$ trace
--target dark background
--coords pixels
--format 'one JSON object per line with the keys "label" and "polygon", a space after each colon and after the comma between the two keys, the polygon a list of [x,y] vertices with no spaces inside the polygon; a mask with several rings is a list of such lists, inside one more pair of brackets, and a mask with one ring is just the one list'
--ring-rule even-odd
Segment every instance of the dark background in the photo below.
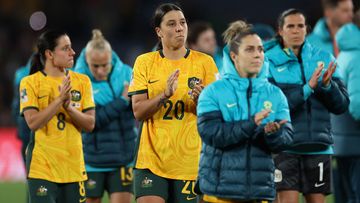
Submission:
{"label": "dark background", "polygon": [[[137,55],[151,50],[157,41],[155,34],[151,25],[151,18],[154,10],[161,3],[170,1],[142,0],[120,0],[116,1],[108,0],[89,0],[85,1],[67,0],[0,0],[0,65],[1,69],[0,80],[0,126],[10,126],[14,124],[10,115],[13,90],[14,71],[20,66],[25,65],[31,53],[35,42],[40,33],[49,28],[54,28],[66,30],[71,38],[74,50],[79,53],[91,36],[91,29],[99,28],[123,61],[132,66]],[[211,23],[217,33],[218,42],[221,47],[221,34],[230,22],[239,19],[244,19],[251,23],[263,23],[268,24],[275,28],[277,16],[284,10],[290,8],[297,8],[303,10],[307,15],[309,23],[312,27],[322,15],[322,10],[320,0],[259,0],[245,1],[223,0],[186,0],[182,1],[176,1],[182,8],[188,21],[203,20]],[[29,18],[36,11],[43,11],[48,19],[45,28],[35,32],[29,25]],[[359,0],[353,0],[355,8],[359,8]]]}

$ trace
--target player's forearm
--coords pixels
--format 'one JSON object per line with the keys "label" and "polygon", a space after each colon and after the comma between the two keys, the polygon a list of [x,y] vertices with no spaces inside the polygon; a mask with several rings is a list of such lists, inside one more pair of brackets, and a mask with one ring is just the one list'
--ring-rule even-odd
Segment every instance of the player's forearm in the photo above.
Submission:
{"label": "player's forearm", "polygon": [[147,119],[151,117],[163,106],[167,99],[164,94],[165,93],[162,93],[157,96],[153,98],[149,99],[141,100],[132,100],[133,109],[134,115],[137,120],[142,121]]}
{"label": "player's forearm", "polygon": [[71,118],[74,124],[78,127],[82,129],[87,132],[91,132],[94,128],[95,124],[95,110],[89,110],[85,112],[82,112],[73,107],[70,107],[66,109]]}
{"label": "player's forearm", "polygon": [[24,113],[26,121],[29,127],[32,131],[35,131],[45,126],[57,112],[61,107],[63,103],[62,102],[60,98],[58,98],[49,104],[49,106],[42,110],[38,112],[35,111],[31,112],[25,111]]}

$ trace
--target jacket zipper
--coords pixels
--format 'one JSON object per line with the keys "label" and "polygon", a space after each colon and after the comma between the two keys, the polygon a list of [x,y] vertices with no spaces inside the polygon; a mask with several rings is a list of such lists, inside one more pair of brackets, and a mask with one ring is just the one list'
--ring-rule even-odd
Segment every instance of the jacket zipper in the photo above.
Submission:
{"label": "jacket zipper", "polygon": [[[307,113],[306,117],[307,116],[308,136],[309,134],[311,139],[311,102],[310,100],[311,94],[308,99],[305,101],[307,109],[306,108],[307,112]],[[302,60],[300,57],[299,61],[301,69],[301,74],[302,80],[305,86],[307,83],[305,75],[305,72]]]}
{"label": "jacket zipper", "polygon": [[[252,192],[251,189],[251,176],[250,172],[251,168],[250,166],[251,164],[250,160],[251,146],[251,140],[248,140],[246,143],[247,156],[246,165],[247,171],[246,169],[247,177],[247,182],[248,190],[248,194],[246,195],[247,199],[249,198]],[[249,85],[247,91],[247,95],[248,113],[248,120],[252,119],[251,118],[251,106],[250,101],[252,94],[252,81],[250,77],[249,80]]]}

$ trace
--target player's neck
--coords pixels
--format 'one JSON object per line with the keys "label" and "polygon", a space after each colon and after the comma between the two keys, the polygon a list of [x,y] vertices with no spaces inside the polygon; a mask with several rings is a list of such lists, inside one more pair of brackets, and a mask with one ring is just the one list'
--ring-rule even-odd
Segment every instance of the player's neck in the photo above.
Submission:
{"label": "player's neck", "polygon": [[46,75],[54,77],[60,77],[65,75],[66,71],[66,69],[64,68],[57,67],[50,65],[46,65],[43,71],[47,74]]}
{"label": "player's neck", "polygon": [[337,25],[329,19],[326,20],[327,27],[329,31],[329,33],[332,39],[333,39],[337,31],[339,30],[340,26]]}
{"label": "player's neck", "polygon": [[163,53],[165,57],[165,58],[173,60],[177,60],[182,58],[186,55],[187,51],[187,50],[184,46],[180,48],[176,49],[175,49],[172,47],[168,47],[164,46],[163,49]]}

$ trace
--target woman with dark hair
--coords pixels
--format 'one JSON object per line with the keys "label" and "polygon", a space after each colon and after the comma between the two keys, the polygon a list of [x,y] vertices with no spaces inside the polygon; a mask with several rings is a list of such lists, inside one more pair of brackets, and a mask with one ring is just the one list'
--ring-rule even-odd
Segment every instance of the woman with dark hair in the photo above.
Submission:
{"label": "woman with dark hair", "polygon": [[75,54],[72,48],[70,39],[66,33],[55,31],[47,31],[39,37],[37,45],[38,51],[34,56],[29,75],[22,80],[20,86],[20,110],[32,132],[26,155],[26,165],[30,198],[30,202],[48,203],[63,202],[71,203],[80,202],[86,202],[85,193],[84,182],[87,178],[85,170],[81,138],[81,130],[88,131],[93,131],[95,120],[94,115],[95,113],[90,81],[87,76],[67,70],[65,69],[72,67],[74,62],[73,58]]}
{"label": "woman with dark hair", "polygon": [[346,111],[349,104],[349,100],[347,92],[338,74],[334,57],[330,53],[322,51],[305,40],[307,32],[307,27],[305,15],[301,11],[294,9],[290,9],[283,12],[280,16],[278,22],[278,38],[265,44],[266,49],[266,55],[270,63],[269,80],[282,89],[288,100],[291,118],[294,129],[294,140],[293,144],[289,150],[281,153],[275,159],[276,169],[275,173],[278,195],[278,201],[282,203],[287,202],[298,202],[299,191],[304,194],[307,202],[325,202],[325,195],[331,193],[331,159],[333,139],[331,132],[330,117],[330,113],[340,114]]}
{"label": "woman with dark hair", "polygon": [[196,125],[196,109],[198,97],[204,87],[214,81],[217,69],[213,59],[208,55],[185,48],[187,33],[187,22],[181,9],[173,4],[162,4],[155,10],[154,21],[155,31],[161,43],[161,49],[141,55],[136,59],[133,72],[133,78],[129,87],[129,96],[131,96],[134,115],[141,123],[139,140],[134,172],[134,182],[135,196],[140,203],[189,202],[196,202],[196,195],[194,191],[195,182],[197,175],[201,144]]}
{"label": "woman with dark hair", "polygon": [[228,44],[224,49],[223,60],[224,75],[221,79],[206,87],[200,96],[197,110],[198,118],[198,130],[204,144],[201,153],[199,176],[199,182],[200,190],[205,194],[203,199],[207,202],[219,203],[256,202],[268,202],[275,199],[274,171],[275,167],[271,154],[285,149],[292,143],[292,129],[287,101],[285,96],[279,88],[269,83],[267,79],[268,63],[264,61],[264,53],[261,39],[249,25],[242,21],[234,21],[224,33],[224,40]]}

